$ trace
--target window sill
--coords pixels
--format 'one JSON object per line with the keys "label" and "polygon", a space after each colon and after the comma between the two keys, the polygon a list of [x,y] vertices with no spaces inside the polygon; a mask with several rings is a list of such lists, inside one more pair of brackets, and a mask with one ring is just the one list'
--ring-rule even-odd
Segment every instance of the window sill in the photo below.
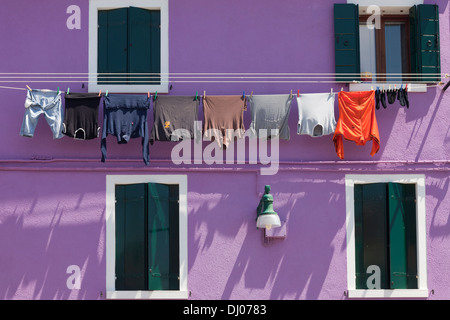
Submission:
{"label": "window sill", "polygon": [[145,93],[149,92],[151,93],[155,92],[162,93],[168,93],[169,89],[167,84],[157,85],[101,85],[90,83],[88,89],[88,91],[93,93],[102,91],[104,94],[107,90],[111,93]]}
{"label": "window sill", "polygon": [[188,299],[189,294],[188,291],[107,291],[107,299],[144,299],[149,300],[153,299],[178,300],[183,300]]}
{"label": "window sill", "polygon": [[406,289],[384,290],[366,290],[361,289],[357,290],[348,290],[348,297],[351,298],[428,298],[429,294],[427,289]]}
{"label": "window sill", "polygon": [[[393,89],[395,85],[398,88],[406,84],[402,83],[394,84],[395,83],[389,84],[388,84],[366,83],[349,83],[349,91],[353,92],[356,91],[368,91],[376,89],[378,87],[382,88],[383,84],[386,90],[390,87],[389,86]],[[427,91],[427,84],[425,83],[415,83],[411,84],[408,84],[408,92],[417,92],[426,93]]]}

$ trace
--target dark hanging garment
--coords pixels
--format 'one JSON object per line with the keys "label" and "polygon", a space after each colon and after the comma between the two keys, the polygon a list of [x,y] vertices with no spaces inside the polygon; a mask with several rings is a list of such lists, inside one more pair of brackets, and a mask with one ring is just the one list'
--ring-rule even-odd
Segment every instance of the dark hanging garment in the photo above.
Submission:
{"label": "dark hanging garment", "polygon": [[389,104],[393,104],[396,100],[397,96],[397,90],[393,90],[389,89],[387,92],[387,96]]}
{"label": "dark hanging garment", "polygon": [[376,109],[379,110],[380,108],[380,100],[381,92],[378,88],[375,92],[376,104]]}
{"label": "dark hanging garment", "polygon": [[407,90],[406,88],[402,88],[398,90],[397,94],[397,98],[401,106],[406,106],[408,109],[409,107],[409,103]]}
{"label": "dark hanging garment", "polygon": [[385,109],[387,108],[386,99],[386,91],[384,90],[382,90],[380,94],[380,100],[383,107]]}
{"label": "dark hanging garment", "polygon": [[193,96],[158,96],[153,105],[154,122],[150,138],[151,145],[155,141],[179,141],[182,139],[193,139],[195,135],[199,140],[202,134],[201,131],[195,134],[195,123],[198,119],[199,100],[194,98]]}
{"label": "dark hanging garment", "polygon": [[104,97],[104,119],[101,144],[102,162],[105,162],[106,156],[106,138],[108,134],[116,135],[118,144],[126,144],[130,139],[142,137],[143,159],[147,166],[149,163],[149,135],[148,130],[147,115],[150,104],[150,98],[144,95],[111,94]]}
{"label": "dark hanging garment", "polygon": [[99,137],[98,115],[100,99],[99,95],[95,93],[71,93],[65,95],[65,109],[63,127],[62,133],[67,136],[79,140],[90,140]]}

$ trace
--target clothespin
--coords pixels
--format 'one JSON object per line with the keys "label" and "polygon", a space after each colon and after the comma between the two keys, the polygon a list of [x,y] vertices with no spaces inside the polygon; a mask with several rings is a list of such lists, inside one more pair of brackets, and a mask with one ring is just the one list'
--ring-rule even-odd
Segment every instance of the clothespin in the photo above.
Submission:
{"label": "clothespin", "polygon": [[290,98],[292,98],[293,94],[292,93],[292,89],[290,93]]}
{"label": "clothespin", "polygon": [[106,96],[108,96],[108,90],[106,90]]}
{"label": "clothespin", "polygon": [[150,92],[148,92],[147,95],[148,98],[150,98]]}
{"label": "clothespin", "polygon": [[301,96],[300,95],[300,92],[298,88],[297,97]]}
{"label": "clothespin", "polygon": [[407,92],[408,90],[408,84],[406,84],[405,89]]}
{"label": "clothespin", "polygon": [[155,101],[156,101],[157,95],[157,91],[155,91],[154,100]]}
{"label": "clothespin", "polygon": [[196,91],[196,94],[194,100],[197,101],[198,99],[198,91]]}
{"label": "clothespin", "polygon": [[26,87],[27,87],[29,91],[33,91],[32,90],[27,84]]}
{"label": "clothespin", "polygon": [[204,93],[203,98],[206,98],[206,91],[204,91]]}
{"label": "clothespin", "polygon": [[70,92],[70,87],[68,87],[66,94],[68,95]]}
{"label": "clothespin", "polygon": [[254,96],[253,95],[253,91],[251,91],[251,93],[250,97]]}
{"label": "clothespin", "polygon": [[101,95],[101,91],[100,89],[98,96],[100,97]]}
{"label": "clothespin", "polygon": [[372,85],[371,87],[371,91],[375,90],[374,89]]}
{"label": "clothespin", "polygon": [[343,87],[341,87],[341,91],[343,91]]}
{"label": "clothespin", "polygon": [[333,95],[333,88],[331,88],[330,93],[330,95]]}
{"label": "clothespin", "polygon": [[243,91],[243,95],[242,98],[245,99],[245,91]]}
{"label": "clothespin", "polygon": [[57,92],[59,95],[60,91],[59,87],[57,87],[57,88]]}

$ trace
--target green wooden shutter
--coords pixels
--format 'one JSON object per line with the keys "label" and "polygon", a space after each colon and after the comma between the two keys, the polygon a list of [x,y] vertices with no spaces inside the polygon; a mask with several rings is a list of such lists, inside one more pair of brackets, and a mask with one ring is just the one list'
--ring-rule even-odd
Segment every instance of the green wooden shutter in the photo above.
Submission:
{"label": "green wooden shutter", "polygon": [[117,185],[115,190],[116,202],[115,218],[116,224],[116,290],[145,290],[147,281],[147,269],[146,265],[147,257],[147,253],[146,224],[147,220],[146,213],[147,201],[146,196],[147,188],[146,184],[137,184],[133,185]]}
{"label": "green wooden shutter", "polygon": [[422,75],[413,79],[417,81],[430,82],[437,82],[441,79],[440,75],[441,71],[440,64],[440,50],[439,27],[439,9],[437,5],[425,4],[413,6],[410,10],[410,25],[411,34],[410,38],[411,54],[411,67],[412,73],[418,73]]}
{"label": "green wooden shutter", "polygon": [[413,289],[417,288],[417,273],[416,218],[416,213],[415,184],[407,184],[389,183],[389,230],[390,252],[390,269],[391,289]]}
{"label": "green wooden shutter", "polygon": [[178,186],[172,186],[152,183],[148,185],[148,245],[149,249],[148,258],[149,271],[148,278],[148,284],[149,290],[179,290],[179,220],[178,197]]}
{"label": "green wooden shutter", "polygon": [[127,82],[125,78],[128,68],[128,58],[127,47],[128,40],[127,29],[127,22],[128,8],[119,8],[121,9],[103,10],[98,12],[98,73],[120,73],[116,75],[104,76],[99,76],[98,79],[99,84],[123,84]]}
{"label": "green wooden shutter", "polygon": [[356,265],[356,281],[357,289],[367,289],[367,280],[370,274],[367,274],[367,267],[374,265],[380,267],[380,289],[384,289],[389,288],[389,274],[387,240],[387,223],[386,219],[387,215],[386,183],[376,183],[374,184],[355,185],[354,191],[355,197],[355,233]]}
{"label": "green wooden shutter", "polygon": [[[160,23],[160,10],[148,10],[134,7],[130,7],[128,11],[128,34],[129,42],[128,69],[129,73],[160,73],[160,52],[161,48]],[[134,82],[130,80],[130,84],[160,84],[160,79],[159,75],[132,75]]]}
{"label": "green wooden shutter", "polygon": [[335,64],[336,80],[338,81],[349,82],[360,79],[360,50],[359,27],[359,6],[354,4],[334,4],[334,19],[335,41]]}

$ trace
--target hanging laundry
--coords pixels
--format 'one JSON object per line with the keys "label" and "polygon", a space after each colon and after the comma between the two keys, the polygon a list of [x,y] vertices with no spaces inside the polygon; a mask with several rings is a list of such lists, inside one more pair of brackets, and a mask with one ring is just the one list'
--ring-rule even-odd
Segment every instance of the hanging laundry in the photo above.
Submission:
{"label": "hanging laundry", "polygon": [[96,93],[70,93],[65,95],[65,107],[63,127],[63,134],[78,140],[90,140],[99,137],[100,128],[98,124],[98,117],[99,105],[101,97]]}
{"label": "hanging laundry", "polygon": [[[203,138],[210,141],[214,138],[220,147],[227,147],[234,137],[241,138],[245,135],[245,130],[243,118],[243,113],[247,110],[245,97],[241,96],[209,96],[203,98],[204,123],[203,124]],[[220,141],[216,140],[219,136],[222,140]]]}
{"label": "hanging laundry", "polygon": [[149,163],[149,136],[147,119],[147,115],[150,104],[150,98],[144,95],[110,94],[103,97],[104,107],[104,119],[101,144],[102,162],[106,161],[106,138],[109,133],[116,136],[119,144],[124,144],[128,143],[130,139],[142,137],[143,160],[147,166]]}
{"label": "hanging laundry", "polygon": [[389,104],[393,104],[396,100],[397,96],[397,89],[389,89],[387,92],[387,96]]}
{"label": "hanging laundry", "polygon": [[380,100],[383,107],[385,109],[387,108],[386,97],[386,92],[383,88],[383,90],[381,90],[380,95]]}
{"label": "hanging laundry", "polygon": [[386,93],[384,89],[382,90],[381,91],[378,87],[375,91],[376,107],[377,110],[381,109],[380,108],[380,102],[384,109],[388,108],[387,107],[386,100]]}
{"label": "hanging laundry", "polygon": [[46,120],[53,134],[53,139],[59,139],[63,137],[62,130],[62,121],[64,114],[62,107],[61,93],[58,91],[33,89],[27,91],[27,96],[25,102],[25,112],[22,125],[20,132],[20,136],[33,137],[38,121],[40,115],[44,114]]}
{"label": "hanging laundry", "polygon": [[297,96],[297,101],[299,113],[299,119],[297,127],[297,134],[302,135],[308,135],[312,137],[319,137],[335,133],[336,125],[334,106],[335,102],[335,93],[318,93],[316,94],[301,94]]}
{"label": "hanging laundry", "polygon": [[154,141],[178,141],[182,139],[190,139],[195,137],[193,136],[201,137],[201,131],[199,134],[195,133],[195,123],[198,119],[199,100],[195,99],[191,96],[158,96],[153,105],[154,122],[150,138],[150,142],[152,145]]}
{"label": "hanging laundry", "polygon": [[290,140],[290,132],[288,123],[292,100],[292,96],[288,94],[283,95],[252,95],[247,99],[251,107],[252,117],[252,121],[250,125],[250,137],[255,138],[266,139],[275,138],[276,136],[270,135],[276,130],[278,130],[278,139]]}
{"label": "hanging laundry", "polygon": [[372,140],[372,149],[370,154],[373,156],[377,153],[380,147],[380,138],[375,113],[375,91],[353,92],[344,92],[340,91],[338,96],[339,106],[339,118],[333,140],[337,154],[342,160],[344,156],[343,139],[354,141],[357,145],[362,146],[368,141]]}
{"label": "hanging laundry", "polygon": [[375,91],[376,108],[378,111],[380,108],[380,97],[381,93],[379,89],[377,88]]}
{"label": "hanging laundry", "polygon": [[409,110],[409,104],[407,88],[400,88],[397,93],[397,98],[401,106],[406,106]]}

